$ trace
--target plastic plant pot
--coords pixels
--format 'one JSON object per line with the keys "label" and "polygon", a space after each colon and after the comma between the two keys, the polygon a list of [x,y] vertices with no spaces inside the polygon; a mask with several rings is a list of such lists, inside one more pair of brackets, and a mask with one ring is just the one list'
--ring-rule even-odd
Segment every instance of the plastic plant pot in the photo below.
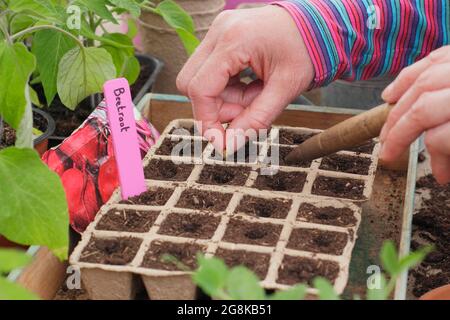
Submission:
{"label": "plastic plant pot", "polygon": [[48,146],[48,142],[49,138],[53,133],[55,129],[55,123],[53,118],[47,113],[37,108],[33,107],[33,113],[41,116],[45,119],[46,123],[46,127],[42,134],[34,139],[33,141],[34,147],[38,152],[41,156],[47,150]]}

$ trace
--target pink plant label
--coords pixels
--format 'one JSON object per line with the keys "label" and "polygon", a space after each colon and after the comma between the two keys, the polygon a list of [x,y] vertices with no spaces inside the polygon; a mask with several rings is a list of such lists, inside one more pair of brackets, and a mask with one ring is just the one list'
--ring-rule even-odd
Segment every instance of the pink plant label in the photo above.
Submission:
{"label": "pink plant label", "polygon": [[109,80],[103,85],[104,94],[107,107],[108,120],[111,132],[115,155],[119,176],[122,198],[126,199],[130,197],[138,195],[146,191],[146,187],[143,168],[142,164],[134,115],[134,106],[132,102],[129,84],[127,80],[123,78]]}

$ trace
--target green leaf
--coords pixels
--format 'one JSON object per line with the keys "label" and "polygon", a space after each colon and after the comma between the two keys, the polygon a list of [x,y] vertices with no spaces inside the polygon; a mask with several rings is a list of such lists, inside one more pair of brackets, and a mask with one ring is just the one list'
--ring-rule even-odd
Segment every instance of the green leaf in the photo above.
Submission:
{"label": "green leaf", "polygon": [[165,21],[165,22],[175,30],[180,38],[188,54],[191,55],[200,42],[195,35],[195,26],[193,21],[190,15],[182,8],[172,0],[164,0],[158,5],[154,11],[155,13],[160,15]]}
{"label": "green leaf", "polygon": [[132,39],[136,36],[138,32],[138,28],[135,20],[131,19],[128,19],[127,21],[128,29],[127,33],[128,37]]}
{"label": "green leaf", "polygon": [[30,292],[24,288],[17,284],[9,281],[1,277],[0,278],[0,300],[37,300],[38,298],[36,295]]}
{"label": "green leaf", "polygon": [[225,286],[229,273],[228,269],[224,262],[220,259],[212,257],[213,258],[206,258],[200,255],[197,259],[198,263],[198,269],[193,275],[193,281],[207,294],[212,297],[222,298]]}
{"label": "green leaf", "polygon": [[24,114],[26,103],[25,89],[31,74],[35,68],[35,59],[33,55],[29,53],[24,44],[20,43],[16,43],[12,45],[7,44],[6,41],[0,41],[0,114],[13,128],[17,129]]}
{"label": "green leaf", "polygon": [[28,88],[30,87],[27,84],[25,94],[27,102],[25,109],[25,111],[18,128],[16,131],[16,135],[15,146],[19,148],[33,148],[33,138],[32,134],[33,122],[33,115],[32,110],[31,101]]}
{"label": "green leaf", "polygon": [[238,300],[261,300],[265,298],[265,292],[259,283],[258,277],[250,270],[243,266],[239,266],[232,268],[227,279],[226,285],[226,289],[231,299]]}
{"label": "green leaf", "polygon": [[0,248],[0,273],[7,273],[17,268],[23,267],[30,263],[32,259],[29,255],[27,255],[25,251],[14,249],[5,249]]}
{"label": "green leaf", "polygon": [[391,276],[395,276],[400,273],[399,264],[399,260],[398,255],[395,244],[391,241],[385,241],[380,252],[380,257],[383,267],[386,271],[390,273]]}
{"label": "green leaf", "polygon": [[75,5],[79,5],[83,8],[93,13],[102,18],[115,24],[118,24],[117,20],[114,17],[110,11],[107,7],[107,1],[105,0],[78,0],[74,2]]}
{"label": "green leaf", "polygon": [[37,92],[30,86],[28,86],[29,91],[30,95],[30,99],[33,104],[34,105],[38,107],[42,107],[42,105],[39,99]]}
{"label": "green leaf", "polygon": [[369,300],[386,300],[388,297],[389,293],[387,287],[387,282],[386,278],[383,273],[379,275],[380,279],[380,287],[378,288],[367,289],[366,299]]}
{"label": "green leaf", "polygon": [[313,281],[314,289],[315,287],[318,291],[318,295],[320,300],[340,300],[339,296],[334,289],[332,285],[327,279],[320,277],[316,277]]}
{"label": "green leaf", "polygon": [[80,34],[85,37],[89,39],[99,41],[103,43],[103,44],[107,44],[121,48],[134,50],[134,46],[132,45],[125,45],[115,41],[108,39],[105,35],[103,36],[99,36],[94,33],[84,19],[81,22],[81,27]]}
{"label": "green leaf", "polygon": [[68,51],[76,46],[75,41],[62,33],[55,30],[43,30],[35,33],[33,40],[32,52],[36,55],[37,67],[40,73],[40,78],[44,89],[47,105],[50,105],[54,98],[57,92],[57,77],[59,64],[62,58]]}
{"label": "green leaf", "polygon": [[112,4],[119,8],[125,9],[127,11],[135,18],[139,17],[141,12],[139,4],[134,1],[130,0],[109,0]]}
{"label": "green leaf", "polygon": [[275,292],[270,298],[272,300],[302,300],[305,298],[307,291],[307,286],[303,284],[299,284],[289,289]]}
{"label": "green leaf", "polygon": [[140,72],[140,65],[138,60],[134,56],[134,48],[132,47],[132,40],[126,35],[118,33],[104,35],[104,39],[113,41],[127,46],[131,46],[130,48],[121,48],[113,46],[107,44],[102,46],[111,56],[116,69],[116,77],[126,77],[130,84],[135,82]]}
{"label": "green leaf", "polygon": [[139,61],[135,56],[130,56],[132,57],[128,57],[124,64],[124,68],[120,74],[120,76],[125,77],[128,81],[130,85],[134,83],[137,79],[140,73],[141,69],[141,67]]}
{"label": "green leaf", "polygon": [[10,22],[10,26],[11,34],[14,34],[27,28],[32,26],[36,21],[35,19],[25,14],[15,14],[11,20]]}
{"label": "green leaf", "polygon": [[61,6],[54,1],[50,0],[14,0],[10,2],[9,9],[15,12],[26,13],[30,17],[41,17],[49,20],[55,22],[64,22],[64,18],[62,15],[63,10]]}
{"label": "green leaf", "polygon": [[47,246],[60,258],[65,258],[67,254],[69,221],[65,193],[61,182],[57,174],[51,171],[41,160],[34,149],[21,149],[10,147],[0,151],[0,190],[7,190],[7,192],[0,192],[0,202],[2,206],[0,213],[0,233],[10,240],[25,245],[40,245]]}
{"label": "green leaf", "polygon": [[184,29],[192,34],[195,33],[195,28],[194,23],[192,18],[185,10],[172,0],[165,0],[160,2],[156,8],[156,13],[160,14],[165,21],[172,27],[176,29],[179,28]]}
{"label": "green leaf", "polygon": [[406,256],[401,258],[399,262],[399,272],[407,271],[409,269],[417,265],[423,261],[428,254],[434,250],[433,246],[427,246],[423,248],[422,248],[415,252],[411,252],[410,254]]}
{"label": "green leaf", "polygon": [[186,51],[189,56],[193,54],[195,50],[198,46],[200,44],[200,40],[193,34],[192,34],[185,30],[180,28],[175,29],[180,39],[181,40]]}
{"label": "green leaf", "polygon": [[90,47],[82,50],[78,47],[72,49],[64,55],[59,64],[57,80],[57,90],[60,98],[64,105],[73,110],[75,109],[79,102],[90,95],[96,93],[101,92],[103,84],[108,80],[115,78],[116,72],[111,56],[105,49]]}
{"label": "green leaf", "polygon": [[121,49],[125,55],[130,56],[134,55],[134,51],[135,52],[132,40],[128,35],[120,33],[111,33],[107,34],[104,34],[101,39],[100,41],[102,42],[102,46],[108,45]]}

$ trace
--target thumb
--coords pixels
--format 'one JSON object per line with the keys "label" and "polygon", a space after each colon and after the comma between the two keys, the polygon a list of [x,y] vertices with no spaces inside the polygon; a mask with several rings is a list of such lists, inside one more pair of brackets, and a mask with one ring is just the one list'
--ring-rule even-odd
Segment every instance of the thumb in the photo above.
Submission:
{"label": "thumb", "polygon": [[291,87],[284,82],[286,81],[279,81],[272,79],[267,82],[262,91],[253,101],[248,108],[247,108],[234,119],[229,126],[226,133],[227,143],[227,147],[231,146],[233,150],[227,150],[227,152],[233,152],[240,148],[245,142],[239,136],[245,133],[246,137],[254,134],[258,135],[260,129],[268,129],[272,123],[290,102],[295,97],[296,93],[289,92]]}

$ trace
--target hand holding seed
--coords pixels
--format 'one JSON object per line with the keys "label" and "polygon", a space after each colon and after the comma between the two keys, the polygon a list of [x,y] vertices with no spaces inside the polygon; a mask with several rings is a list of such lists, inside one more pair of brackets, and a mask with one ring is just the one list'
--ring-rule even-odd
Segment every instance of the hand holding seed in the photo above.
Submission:
{"label": "hand holding seed", "polygon": [[[221,124],[230,122],[227,139],[230,140],[235,138],[236,129],[251,130],[267,129],[273,121],[294,98],[308,87],[314,76],[313,65],[294,21],[285,9],[275,6],[267,6],[262,8],[227,11],[222,12],[214,22],[204,40],[186,64],[178,76],[177,85],[180,91],[191,98],[195,119],[202,122],[201,132],[208,140],[212,141],[216,149],[222,151],[225,147],[225,132]],[[239,80],[239,73],[250,66],[260,79],[246,85]],[[240,145],[232,145],[232,150],[226,150],[232,152],[238,149]]]}
{"label": "hand holding seed", "polygon": [[425,132],[425,143],[430,154],[433,173],[439,183],[443,184],[450,181],[450,68],[450,45],[434,51],[427,57],[404,69],[397,78],[383,93],[383,99],[390,103],[397,103],[390,113],[387,121],[381,133],[380,138],[382,145],[380,156],[384,161],[392,161],[401,155],[415,139]]}

